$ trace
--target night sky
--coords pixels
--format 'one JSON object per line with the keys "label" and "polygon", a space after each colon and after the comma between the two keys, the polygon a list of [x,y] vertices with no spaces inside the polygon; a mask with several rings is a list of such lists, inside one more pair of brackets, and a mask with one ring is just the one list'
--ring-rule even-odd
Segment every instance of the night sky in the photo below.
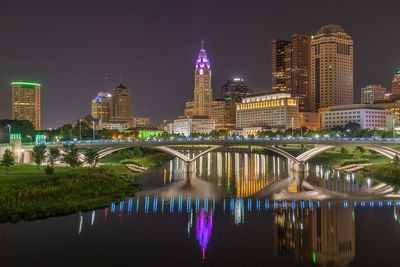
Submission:
{"label": "night sky", "polygon": [[231,76],[241,76],[256,93],[269,91],[271,87],[271,41],[275,38],[288,39],[292,33],[314,33],[323,25],[332,23],[341,25],[354,40],[354,86],[357,100],[361,86],[374,83],[382,84],[390,90],[394,72],[400,64],[400,36],[399,32],[400,18],[400,1],[313,1],[309,0],[275,1],[216,1],[177,1],[173,0],[113,1],[12,1],[0,0],[0,118],[11,118],[11,80],[39,81],[42,85],[42,127],[57,127],[65,123],[70,123],[90,113],[91,99],[95,97],[98,91],[110,91],[122,81],[134,95],[134,116],[152,117],[154,123],[164,119],[173,119],[183,114],[184,102],[193,96],[193,81],[194,67],[201,40],[205,40],[205,47],[210,59],[213,72],[212,85],[215,97],[219,95],[221,85]]}

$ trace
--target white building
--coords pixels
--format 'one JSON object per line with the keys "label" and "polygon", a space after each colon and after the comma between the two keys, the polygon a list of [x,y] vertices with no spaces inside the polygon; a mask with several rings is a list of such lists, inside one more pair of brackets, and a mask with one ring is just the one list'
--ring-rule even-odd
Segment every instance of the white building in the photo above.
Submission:
{"label": "white building", "polygon": [[183,135],[187,137],[192,135],[193,134],[208,134],[212,131],[215,130],[215,124],[214,120],[206,118],[186,118],[184,119],[180,119],[174,120],[174,126],[173,128],[174,134],[179,134]]}
{"label": "white building", "polygon": [[379,105],[371,104],[354,104],[348,105],[334,106],[321,111],[321,120],[322,128],[327,129],[333,128],[337,126],[345,126],[346,124],[351,122],[360,124],[362,128],[380,128],[386,126],[386,117],[392,115],[391,111],[385,110],[383,106]]}
{"label": "white building", "polygon": [[236,128],[239,129],[259,127],[270,129],[283,129],[298,128],[299,111],[298,100],[292,97],[290,93],[268,93],[266,94],[254,95],[242,99],[242,103],[236,105]]}

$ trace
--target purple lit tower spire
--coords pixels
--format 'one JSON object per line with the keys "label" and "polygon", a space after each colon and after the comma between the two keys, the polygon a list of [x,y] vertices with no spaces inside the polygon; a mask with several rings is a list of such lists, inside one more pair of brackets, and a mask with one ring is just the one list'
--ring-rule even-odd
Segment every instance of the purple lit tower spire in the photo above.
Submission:
{"label": "purple lit tower spire", "polygon": [[201,208],[200,213],[197,217],[196,224],[196,236],[202,250],[202,258],[204,261],[205,257],[205,251],[208,243],[210,239],[211,235],[213,217],[213,213],[212,209],[207,217],[204,211],[204,208]]}
{"label": "purple lit tower spire", "polygon": [[194,103],[193,116],[201,116],[205,117],[212,118],[212,98],[211,75],[211,71],[210,62],[207,55],[206,51],[204,48],[204,41],[201,41],[201,47],[196,61],[195,70],[195,78],[194,99]]}

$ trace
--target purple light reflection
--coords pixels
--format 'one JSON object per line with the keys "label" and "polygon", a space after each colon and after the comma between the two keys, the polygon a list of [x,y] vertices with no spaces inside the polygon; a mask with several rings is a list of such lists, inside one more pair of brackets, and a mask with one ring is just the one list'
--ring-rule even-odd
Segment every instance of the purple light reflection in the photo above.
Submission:
{"label": "purple light reflection", "polygon": [[196,222],[196,236],[200,246],[201,246],[202,252],[202,258],[204,261],[205,257],[205,252],[206,248],[211,236],[212,224],[213,213],[212,208],[210,211],[208,216],[207,217],[204,211],[204,208],[201,208],[200,213],[197,217]]}

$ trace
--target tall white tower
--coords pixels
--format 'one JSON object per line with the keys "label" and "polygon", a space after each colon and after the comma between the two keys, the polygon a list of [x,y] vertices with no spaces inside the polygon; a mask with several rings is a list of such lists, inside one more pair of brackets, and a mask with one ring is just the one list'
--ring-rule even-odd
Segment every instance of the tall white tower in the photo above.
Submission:
{"label": "tall white tower", "polygon": [[349,35],[345,32],[341,26],[332,24],[321,27],[315,36],[311,36],[311,109],[316,112],[320,108],[324,108],[339,105],[353,104],[353,41]]}
{"label": "tall white tower", "polygon": [[204,48],[204,41],[201,41],[201,48],[196,62],[195,75],[194,101],[193,116],[204,116],[212,119],[213,110],[212,109],[212,97],[211,76],[211,72],[210,63],[208,57]]}

